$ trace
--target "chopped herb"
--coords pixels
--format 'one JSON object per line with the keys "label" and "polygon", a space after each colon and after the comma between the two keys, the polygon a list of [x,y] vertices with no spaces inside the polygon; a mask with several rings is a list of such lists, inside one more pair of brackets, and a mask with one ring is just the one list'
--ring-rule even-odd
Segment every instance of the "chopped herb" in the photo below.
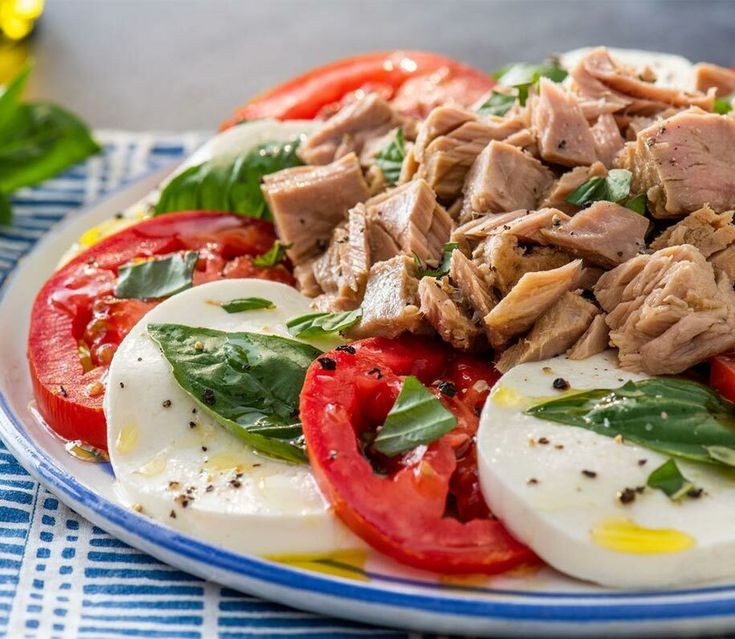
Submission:
{"label": "chopped herb", "polygon": [[207,210],[226,211],[254,218],[272,219],[259,184],[264,175],[302,164],[296,153],[300,140],[295,139],[287,142],[266,142],[229,159],[216,158],[189,168],[178,174],[165,186],[155,207],[155,215],[171,212],[187,210]]}
{"label": "chopped herb", "polygon": [[451,242],[444,245],[441,259],[437,267],[432,269],[423,264],[416,254],[414,254],[414,260],[418,273],[419,279],[423,277],[432,277],[439,278],[449,273],[452,254],[454,250],[458,248],[458,243],[454,242]]}
{"label": "chopped herb", "polygon": [[597,176],[591,178],[582,184],[567,196],[566,201],[572,204],[585,207],[596,201],[621,202],[629,197],[632,177],[632,173],[625,169],[611,169],[606,177]]}
{"label": "chopped herb", "polygon": [[519,63],[507,66],[497,71],[493,75],[500,85],[514,88],[521,106],[525,105],[531,87],[537,85],[541,78],[545,77],[556,83],[562,82],[568,75],[566,71],[554,61],[550,61],[540,64]]}
{"label": "chopped herb", "polygon": [[650,448],[674,457],[733,467],[735,463],[735,406],[708,387],[690,380],[674,378],[651,378],[638,381],[630,381],[615,389],[598,389],[579,392],[536,404],[527,410],[526,414],[550,421],[582,428],[613,438],[621,435],[626,441]]}
{"label": "chopped herb", "polygon": [[725,115],[729,113],[733,110],[732,104],[735,99],[735,93],[719,98],[715,98],[713,111],[718,114]]}
{"label": "chopped herb", "polygon": [[284,245],[278,240],[276,240],[270,249],[265,253],[255,257],[252,261],[253,265],[260,267],[272,267],[283,261],[286,255],[286,250],[291,247],[292,244]]}
{"label": "chopped herb", "polygon": [[266,309],[271,309],[276,307],[272,301],[263,298],[255,297],[249,297],[247,298],[237,298],[221,304],[221,307],[228,313],[237,313],[251,310]]}
{"label": "chopped herb", "polygon": [[339,333],[355,325],[360,319],[363,313],[359,308],[352,311],[331,313],[323,312],[316,312],[292,318],[286,322],[287,329],[290,334],[297,337],[319,337]]}
{"label": "chopped herb", "polygon": [[647,480],[647,485],[652,488],[660,490],[673,500],[676,501],[687,495],[691,490],[695,489],[694,485],[684,477],[675,461],[670,459],[651,473]]}
{"label": "chopped herb", "polygon": [[[273,335],[239,332],[230,333],[209,329],[170,324],[148,324],[148,333],[158,345],[172,369],[176,382],[198,405],[200,411],[205,412],[227,430],[260,452],[285,461],[302,462],[306,459],[301,425],[298,418],[299,396],[308,366],[320,354],[319,350],[307,344]],[[206,345],[200,352],[191,347],[197,340]]]}
{"label": "chopped herb", "polygon": [[394,456],[413,449],[422,444],[429,444],[453,429],[457,423],[456,417],[414,376],[406,376],[400,392],[373,444],[376,450],[388,456]]}
{"label": "chopped herb", "polygon": [[625,203],[625,207],[632,210],[641,215],[646,215],[647,209],[647,197],[645,193],[643,193],[628,199]]}
{"label": "chopped herb", "polygon": [[122,299],[157,299],[171,296],[192,287],[193,273],[196,266],[199,254],[195,251],[187,251],[172,254],[168,256],[130,262],[120,267],[115,292],[115,296]]}
{"label": "chopped herb", "polygon": [[493,90],[488,99],[477,109],[477,113],[483,115],[488,115],[503,116],[511,109],[517,98],[517,94],[507,94],[498,92]]}
{"label": "chopped herb", "polygon": [[375,156],[375,162],[382,172],[387,184],[392,185],[396,184],[400,176],[401,167],[405,157],[405,147],[404,134],[402,128],[398,128],[396,135],[395,140],[391,142],[378,153]]}

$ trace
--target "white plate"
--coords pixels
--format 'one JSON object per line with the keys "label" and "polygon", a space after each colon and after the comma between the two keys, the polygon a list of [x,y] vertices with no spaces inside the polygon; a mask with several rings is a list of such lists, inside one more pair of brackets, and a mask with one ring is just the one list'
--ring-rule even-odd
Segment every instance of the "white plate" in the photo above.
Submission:
{"label": "white plate", "polygon": [[374,553],[361,562],[335,560],[310,563],[306,568],[235,554],[173,531],[116,504],[113,489],[114,478],[110,466],[87,464],[66,454],[63,444],[34,420],[28,405],[33,398],[24,354],[30,309],[34,296],[65,250],[83,231],[137,201],[161,180],[163,172],[150,176],[54,227],[40,240],[30,254],[16,263],[12,229],[0,234],[0,262],[11,264],[12,274],[0,292],[0,435],[22,465],[68,506],[115,536],[175,567],[239,590],[303,609],[365,622],[426,631],[481,635],[524,636],[679,636],[735,630],[735,583],[672,591],[636,592],[608,591],[562,577],[547,568],[532,574],[476,579],[441,579],[437,576],[401,567]]}

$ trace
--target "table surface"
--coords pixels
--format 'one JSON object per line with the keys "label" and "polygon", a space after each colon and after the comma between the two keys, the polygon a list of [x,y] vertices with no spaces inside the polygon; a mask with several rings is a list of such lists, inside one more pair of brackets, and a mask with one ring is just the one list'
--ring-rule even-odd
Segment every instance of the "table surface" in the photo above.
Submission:
{"label": "table surface", "polygon": [[735,64],[735,4],[729,1],[681,0],[452,0],[48,0],[45,14],[28,46],[37,63],[28,94],[53,99],[83,115],[92,126],[136,130],[183,130],[212,128],[243,101],[267,87],[318,64],[358,52],[395,48],[421,48],[442,52],[490,70],[511,61],[541,59],[548,54],[586,45],[599,44],[676,52],[695,60],[708,60],[723,64]]}

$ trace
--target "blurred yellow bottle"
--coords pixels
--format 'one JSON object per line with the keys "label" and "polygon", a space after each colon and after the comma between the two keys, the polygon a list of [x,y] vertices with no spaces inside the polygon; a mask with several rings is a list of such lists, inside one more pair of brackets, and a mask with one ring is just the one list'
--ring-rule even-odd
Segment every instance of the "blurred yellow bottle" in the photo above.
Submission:
{"label": "blurred yellow bottle", "polygon": [[0,0],[0,30],[7,39],[15,41],[25,38],[32,30],[35,22],[42,12],[44,7],[44,0]]}

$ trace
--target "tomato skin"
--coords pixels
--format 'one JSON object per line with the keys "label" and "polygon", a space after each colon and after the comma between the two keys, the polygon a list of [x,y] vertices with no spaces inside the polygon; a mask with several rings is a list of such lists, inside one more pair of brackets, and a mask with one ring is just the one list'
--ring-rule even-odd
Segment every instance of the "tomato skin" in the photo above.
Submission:
{"label": "tomato skin", "polygon": [[713,357],[710,361],[711,366],[710,373],[710,386],[716,390],[726,399],[735,403],[735,353],[727,353]]}
{"label": "tomato skin", "polygon": [[221,131],[243,121],[269,117],[282,120],[299,119],[313,119],[332,110],[345,98],[358,91],[376,91],[387,99],[394,98],[398,110],[424,118],[428,108],[450,97],[467,107],[492,88],[494,82],[488,74],[448,57],[427,51],[398,51],[368,53],[340,60],[311,70],[261,94],[239,109],[233,117],[222,124]]}
{"label": "tomato skin", "polygon": [[[490,516],[480,492],[474,455],[474,436],[478,423],[475,406],[465,403],[461,397],[443,395],[437,388],[441,381],[458,384],[450,375],[454,353],[434,340],[412,336],[395,340],[376,338],[350,344],[354,352],[342,349],[322,355],[335,361],[335,369],[325,369],[317,360],[309,369],[301,396],[300,411],[309,457],[318,483],[339,517],[357,534],[378,550],[413,567],[444,573],[495,573],[535,561],[532,552],[511,537],[499,522]],[[434,382],[433,391],[458,418],[458,427],[426,447],[421,447],[392,459],[381,474],[375,472],[362,447],[365,432],[372,433],[384,420],[401,389],[403,376],[418,373],[424,384]],[[418,356],[419,366],[407,355],[412,352]],[[450,501],[455,507],[454,515],[447,511]]]}
{"label": "tomato skin", "polygon": [[[27,352],[37,409],[49,426],[64,439],[82,440],[99,448],[106,449],[106,425],[102,408],[104,392],[104,376],[118,344],[144,314],[159,302],[152,300],[119,300],[113,296],[118,268],[136,257],[148,257],[186,250],[199,250],[200,256],[193,278],[194,285],[225,277],[258,277],[280,281],[292,285],[296,282],[284,265],[266,269],[254,267],[248,255],[259,255],[268,250],[276,238],[272,224],[227,213],[195,211],[169,214],[149,219],[122,230],[83,252],[53,274],[38,293],[32,309]],[[80,342],[89,348],[89,357],[80,358]]]}

